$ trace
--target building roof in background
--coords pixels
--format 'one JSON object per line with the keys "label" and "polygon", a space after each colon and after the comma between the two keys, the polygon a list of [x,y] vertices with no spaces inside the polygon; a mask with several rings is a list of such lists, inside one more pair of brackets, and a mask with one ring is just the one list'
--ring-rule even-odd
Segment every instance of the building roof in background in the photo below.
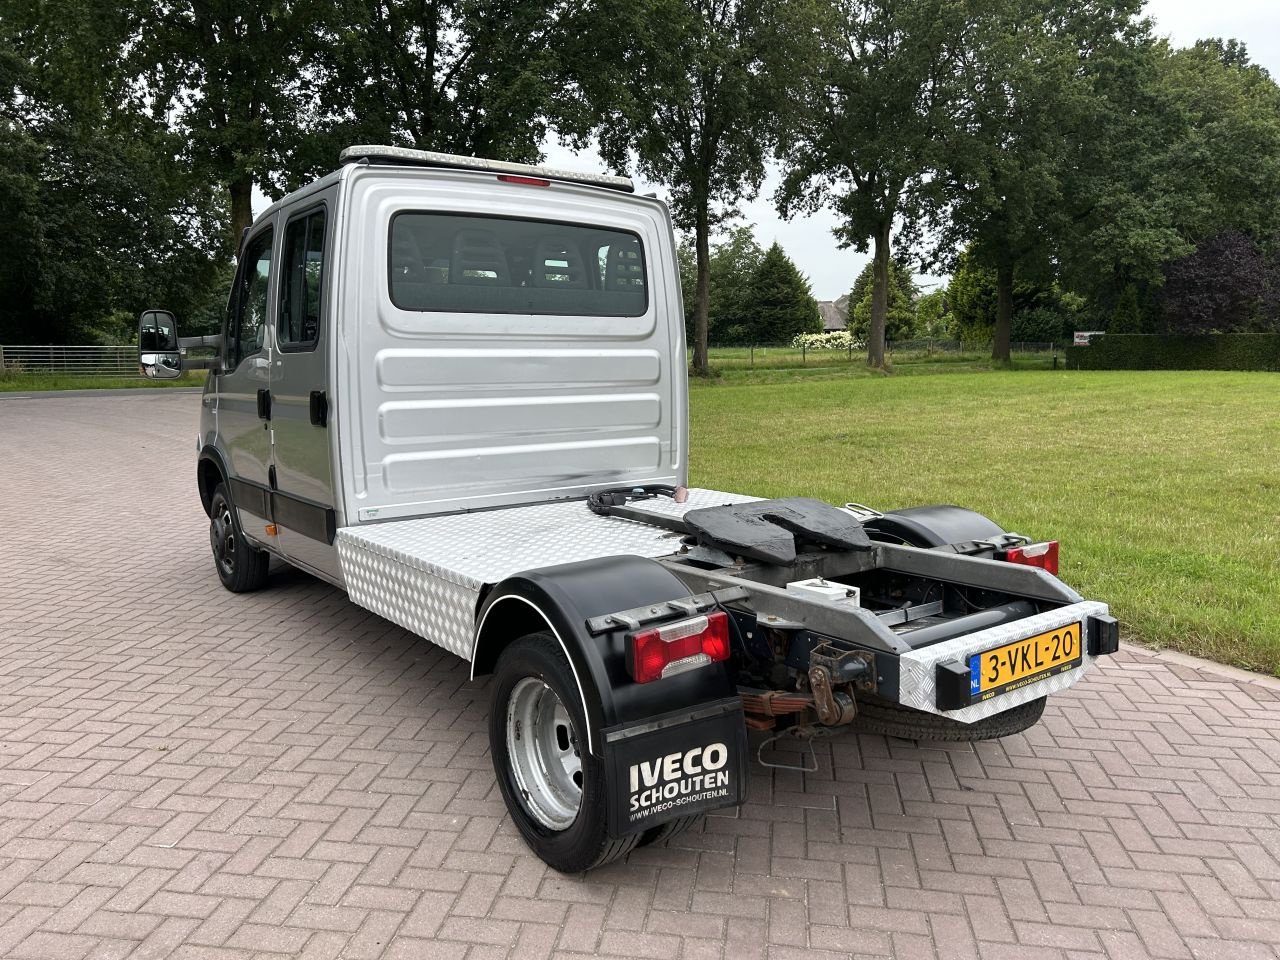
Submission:
{"label": "building roof in background", "polygon": [[848,294],[833,301],[818,301],[818,307],[823,319],[823,326],[824,332],[839,331],[847,328],[848,308]]}

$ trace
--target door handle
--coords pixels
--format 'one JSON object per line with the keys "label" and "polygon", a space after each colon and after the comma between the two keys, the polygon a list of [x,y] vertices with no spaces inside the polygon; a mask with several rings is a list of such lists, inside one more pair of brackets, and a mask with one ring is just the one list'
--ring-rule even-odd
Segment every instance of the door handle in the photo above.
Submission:
{"label": "door handle", "polygon": [[327,423],[327,396],[325,391],[311,391],[309,398],[309,404],[310,424],[325,427]]}
{"label": "door handle", "polygon": [[257,412],[260,419],[269,421],[271,418],[271,397],[269,389],[257,389]]}

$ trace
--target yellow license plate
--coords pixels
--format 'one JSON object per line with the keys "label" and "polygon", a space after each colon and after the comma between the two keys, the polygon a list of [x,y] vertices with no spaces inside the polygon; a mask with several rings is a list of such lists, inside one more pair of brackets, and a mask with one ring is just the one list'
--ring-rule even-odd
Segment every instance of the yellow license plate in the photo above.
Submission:
{"label": "yellow license plate", "polygon": [[1081,664],[1083,655],[1082,624],[1077,622],[974,655],[969,658],[971,698],[975,701],[985,700],[1002,693],[1017,689],[1041,679],[1069,670]]}

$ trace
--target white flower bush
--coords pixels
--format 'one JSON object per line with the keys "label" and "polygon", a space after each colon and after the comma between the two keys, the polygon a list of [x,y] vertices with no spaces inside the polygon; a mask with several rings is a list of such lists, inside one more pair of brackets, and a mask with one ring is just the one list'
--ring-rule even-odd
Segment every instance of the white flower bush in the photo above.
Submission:
{"label": "white flower bush", "polygon": [[862,350],[865,346],[862,340],[856,338],[847,330],[818,333],[799,334],[792,340],[792,347],[799,349],[803,347],[807,350]]}

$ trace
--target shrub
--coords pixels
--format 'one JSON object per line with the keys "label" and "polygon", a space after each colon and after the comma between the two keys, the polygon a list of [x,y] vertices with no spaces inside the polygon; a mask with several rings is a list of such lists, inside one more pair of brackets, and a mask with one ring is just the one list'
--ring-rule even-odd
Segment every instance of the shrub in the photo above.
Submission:
{"label": "shrub", "polygon": [[1157,336],[1153,335],[1108,334],[1093,339],[1088,347],[1068,347],[1065,352],[1068,369],[1196,370],[1249,370],[1272,371],[1280,370],[1280,334],[1222,334]]}
{"label": "shrub", "polygon": [[863,350],[865,345],[863,341],[857,338],[847,330],[819,333],[804,333],[796,335],[790,344],[795,348],[810,350]]}

